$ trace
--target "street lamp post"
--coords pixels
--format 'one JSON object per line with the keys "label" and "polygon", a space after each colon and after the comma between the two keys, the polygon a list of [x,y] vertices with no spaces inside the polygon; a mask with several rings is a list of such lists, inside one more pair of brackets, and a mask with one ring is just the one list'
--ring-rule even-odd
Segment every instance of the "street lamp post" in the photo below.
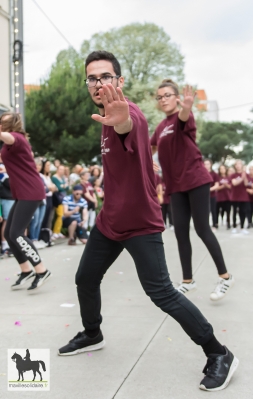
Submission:
{"label": "street lamp post", "polygon": [[13,56],[12,60],[14,65],[14,80],[13,78],[14,86],[14,112],[19,112],[22,116],[24,125],[25,127],[25,115],[24,92],[24,73],[23,44],[23,0],[11,0],[13,9],[12,11],[13,21],[13,31],[14,35],[13,48]]}

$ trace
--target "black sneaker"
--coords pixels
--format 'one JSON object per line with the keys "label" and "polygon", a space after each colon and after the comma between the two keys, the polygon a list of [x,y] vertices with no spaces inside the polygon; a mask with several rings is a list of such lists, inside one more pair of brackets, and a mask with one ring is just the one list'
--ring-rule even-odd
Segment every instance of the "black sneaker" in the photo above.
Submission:
{"label": "black sneaker", "polygon": [[239,360],[224,346],[226,353],[225,355],[220,355],[210,354],[208,357],[207,363],[203,371],[204,374],[206,375],[201,382],[199,388],[203,390],[210,391],[218,391],[223,389],[227,387],[231,379],[239,364]]}
{"label": "black sneaker", "polygon": [[103,338],[102,332],[100,331],[98,335],[94,338],[91,338],[86,335],[85,332],[80,332],[71,340],[70,340],[68,344],[59,349],[58,354],[58,355],[62,356],[66,356],[78,354],[83,352],[87,352],[101,349],[105,346],[105,342]]}
{"label": "black sneaker", "polygon": [[35,277],[31,285],[27,290],[30,291],[36,290],[38,288],[48,280],[51,276],[51,273],[48,269],[45,274],[40,274],[36,273]]}
{"label": "black sneaker", "polygon": [[12,290],[18,289],[20,288],[28,281],[33,277],[35,276],[35,272],[32,270],[29,272],[22,272],[19,274],[18,275],[19,277],[17,281],[11,287]]}

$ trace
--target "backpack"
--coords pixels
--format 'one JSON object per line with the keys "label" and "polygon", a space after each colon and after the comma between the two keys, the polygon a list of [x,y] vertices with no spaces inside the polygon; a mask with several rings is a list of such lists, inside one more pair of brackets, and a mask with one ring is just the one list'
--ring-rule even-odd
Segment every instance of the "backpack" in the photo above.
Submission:
{"label": "backpack", "polygon": [[39,239],[39,240],[43,240],[43,241],[48,244],[46,245],[49,247],[53,245],[54,244],[51,240],[51,233],[50,229],[46,228],[42,228],[40,232]]}

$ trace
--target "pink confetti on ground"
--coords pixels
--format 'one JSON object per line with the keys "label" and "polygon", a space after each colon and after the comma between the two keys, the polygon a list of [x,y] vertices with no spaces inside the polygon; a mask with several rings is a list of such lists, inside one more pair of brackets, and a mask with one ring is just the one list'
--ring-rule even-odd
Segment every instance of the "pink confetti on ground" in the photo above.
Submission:
{"label": "pink confetti on ground", "polygon": [[6,277],[5,279],[6,281],[10,280],[10,277]]}
{"label": "pink confetti on ground", "polygon": [[27,332],[27,334],[31,334],[31,332]]}
{"label": "pink confetti on ground", "polygon": [[92,353],[87,353],[87,356],[91,357],[92,355]]}
{"label": "pink confetti on ground", "polygon": [[65,327],[68,327],[69,325],[70,324],[65,324]]}
{"label": "pink confetti on ground", "polygon": [[18,326],[22,326],[21,321],[16,321],[14,324]]}
{"label": "pink confetti on ground", "polygon": [[222,329],[222,332],[226,332],[225,328],[223,331]]}

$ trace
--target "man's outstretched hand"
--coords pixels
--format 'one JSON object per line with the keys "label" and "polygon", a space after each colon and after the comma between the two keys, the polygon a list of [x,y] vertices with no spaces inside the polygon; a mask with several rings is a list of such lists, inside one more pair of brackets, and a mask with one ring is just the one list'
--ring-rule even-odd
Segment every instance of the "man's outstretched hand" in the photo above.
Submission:
{"label": "man's outstretched hand", "polygon": [[108,126],[115,126],[124,124],[128,121],[130,117],[129,112],[129,107],[127,102],[124,97],[122,90],[118,86],[115,90],[111,83],[107,85],[103,85],[101,89],[99,89],[99,93],[101,101],[104,106],[105,114],[103,117],[97,114],[93,114],[91,117],[96,121]]}

